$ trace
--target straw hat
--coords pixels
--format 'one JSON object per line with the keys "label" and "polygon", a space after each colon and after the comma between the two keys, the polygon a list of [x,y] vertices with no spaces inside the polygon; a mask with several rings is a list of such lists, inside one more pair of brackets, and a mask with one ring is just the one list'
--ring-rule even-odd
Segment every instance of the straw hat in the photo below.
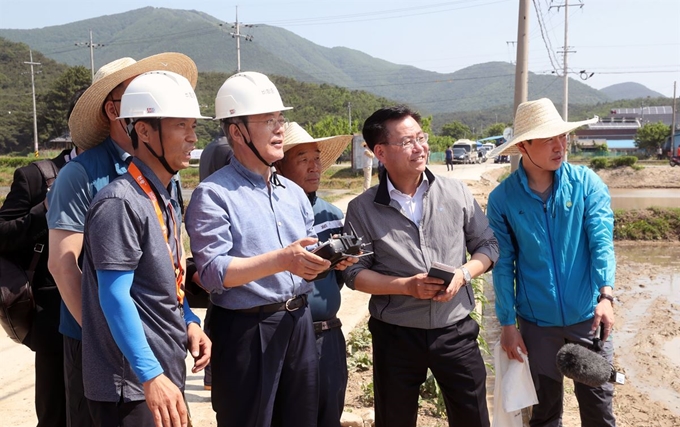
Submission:
{"label": "straw hat", "polygon": [[490,152],[489,156],[521,154],[519,150],[515,145],[521,142],[536,139],[548,138],[567,133],[583,125],[595,123],[600,119],[596,116],[592,119],[576,122],[565,122],[557,111],[553,103],[548,98],[543,98],[538,100],[525,102],[519,105],[515,116],[514,125],[514,137]]}
{"label": "straw hat", "polygon": [[103,141],[110,133],[108,117],[104,114],[102,106],[110,92],[118,85],[126,80],[146,72],[158,70],[172,71],[186,77],[194,88],[196,84],[198,75],[195,63],[186,55],[179,53],[162,53],[137,61],[127,57],[113,61],[101,67],[95,75],[91,86],[85,91],[76,104],[69,119],[69,127],[74,144],[84,150],[94,147]]}
{"label": "straw hat", "polygon": [[321,165],[321,173],[327,170],[337,159],[351,141],[353,137],[352,135],[342,135],[315,139],[296,122],[291,122],[286,127],[284,137],[284,153],[296,145],[311,143],[317,143],[320,151]]}

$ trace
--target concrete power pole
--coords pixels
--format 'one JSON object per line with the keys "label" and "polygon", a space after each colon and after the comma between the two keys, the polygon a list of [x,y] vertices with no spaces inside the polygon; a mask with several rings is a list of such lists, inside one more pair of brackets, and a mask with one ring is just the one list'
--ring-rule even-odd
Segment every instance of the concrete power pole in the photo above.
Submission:
{"label": "concrete power pole", "polygon": [[240,28],[241,26],[252,29],[253,25],[241,25],[238,20],[238,6],[236,6],[236,20],[232,28],[234,28],[236,32],[230,32],[231,37],[236,39],[237,59],[237,73],[241,71],[240,50],[240,40],[242,36],[246,41],[253,41],[253,35],[240,34]]}
{"label": "concrete power pole", "polygon": [[91,71],[92,82],[94,82],[95,69],[94,64],[94,48],[99,47],[103,47],[105,44],[98,44],[93,42],[92,30],[89,30],[89,42],[79,42],[74,44],[77,46],[82,46],[89,47],[90,51],[90,55]]}
{"label": "concrete power pole", "polygon": [[[530,0],[520,0],[518,22],[517,42],[516,65],[515,83],[514,104],[514,113],[516,113],[518,107],[522,102],[526,102],[528,98],[528,66],[529,26],[529,14]],[[510,155],[511,172],[516,170],[519,165],[520,155]]]}
{"label": "concrete power pole", "polygon": [[[550,8],[556,7],[559,11],[559,7],[564,7],[565,17],[564,40],[563,50],[557,53],[563,53],[563,108],[562,115],[564,121],[568,121],[568,105],[569,101],[568,92],[568,54],[577,52],[569,49],[568,42],[568,16],[569,2],[565,1],[563,5],[558,5],[550,6]],[[585,5],[581,2],[578,6],[581,8]]]}
{"label": "concrete power pole", "polygon": [[568,51],[568,2],[565,2],[564,8],[565,14],[564,42],[563,53],[563,118],[564,122],[568,120]]}
{"label": "concrete power pole", "polygon": [[[564,4],[560,5],[550,6],[550,8],[556,7],[559,11],[559,7],[564,7],[565,16],[564,39],[563,51],[558,51],[558,53],[563,53],[563,100],[562,117],[564,121],[568,121],[568,112],[569,102],[568,83],[569,75],[568,66],[568,54],[577,52],[573,50],[569,50],[568,41],[568,14],[569,4],[568,0],[565,0]],[[568,144],[568,147],[564,155],[564,160],[567,161],[571,144]],[[584,5],[581,0],[579,6],[581,9]]]}
{"label": "concrete power pole", "polygon": [[676,94],[676,88],[677,82],[674,82],[673,101],[672,116],[671,135],[671,155],[673,154],[672,153],[676,153],[678,151],[674,148],[675,146],[676,121],[676,99],[677,101]]}
{"label": "concrete power pole", "polygon": [[348,109],[349,127],[349,134],[352,134],[352,119],[351,106],[351,102],[348,102]]}
{"label": "concrete power pole", "polygon": [[32,55],[32,50],[29,50],[30,57],[30,61],[23,63],[30,65],[31,71],[32,95],[33,105],[34,143],[34,153],[37,158],[39,156],[38,141],[37,122],[36,99],[34,77],[34,65],[41,65],[41,63],[33,62]]}

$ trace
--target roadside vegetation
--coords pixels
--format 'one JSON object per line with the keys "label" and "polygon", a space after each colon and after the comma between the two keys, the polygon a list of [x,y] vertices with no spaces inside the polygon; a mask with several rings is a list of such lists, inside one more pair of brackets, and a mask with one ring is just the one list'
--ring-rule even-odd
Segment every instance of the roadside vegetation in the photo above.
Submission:
{"label": "roadside vegetation", "polygon": [[634,156],[621,156],[617,157],[594,157],[590,160],[589,167],[594,170],[603,169],[611,169],[621,167],[629,166],[636,170],[640,170],[644,167],[638,164],[637,165],[638,158]]}

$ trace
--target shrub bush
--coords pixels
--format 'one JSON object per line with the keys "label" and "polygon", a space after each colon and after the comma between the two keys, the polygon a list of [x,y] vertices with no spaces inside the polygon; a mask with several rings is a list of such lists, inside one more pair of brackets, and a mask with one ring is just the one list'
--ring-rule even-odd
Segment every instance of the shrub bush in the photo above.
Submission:
{"label": "shrub bush", "polygon": [[604,157],[593,157],[590,162],[590,167],[593,169],[600,169],[607,168],[609,164],[608,158]]}
{"label": "shrub bush", "polygon": [[611,166],[614,167],[627,166],[631,166],[631,167],[637,163],[638,159],[637,157],[633,156],[623,156],[619,157],[615,157],[610,160]]}

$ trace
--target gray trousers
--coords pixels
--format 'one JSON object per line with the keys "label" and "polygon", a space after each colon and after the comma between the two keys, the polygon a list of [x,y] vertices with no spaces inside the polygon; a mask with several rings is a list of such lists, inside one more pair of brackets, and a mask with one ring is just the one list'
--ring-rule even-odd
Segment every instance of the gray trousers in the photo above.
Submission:
{"label": "gray trousers", "polygon": [[[556,365],[556,354],[565,343],[576,343],[588,346],[592,345],[590,334],[592,319],[576,324],[564,327],[543,327],[519,318],[519,328],[529,354],[529,361],[533,379],[537,392],[539,403],[532,408],[531,427],[562,427],[563,397],[563,378]],[[613,391],[613,384],[607,383],[599,387],[592,387],[574,381],[574,390],[579,406],[582,427],[612,427],[616,425],[612,407]],[[601,354],[612,364],[614,346],[610,335]]]}

